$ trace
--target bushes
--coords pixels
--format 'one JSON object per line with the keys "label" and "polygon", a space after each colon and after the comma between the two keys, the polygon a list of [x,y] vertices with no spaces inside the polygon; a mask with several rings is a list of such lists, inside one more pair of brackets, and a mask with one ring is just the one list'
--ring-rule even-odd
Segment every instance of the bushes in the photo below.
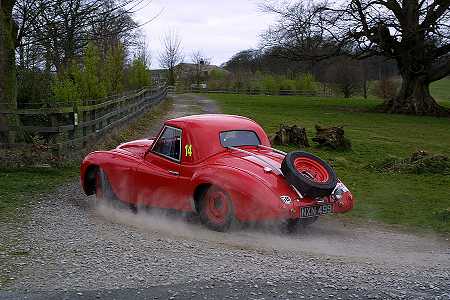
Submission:
{"label": "bushes", "polygon": [[[81,61],[73,61],[66,71],[56,76],[51,85],[51,90],[53,94],[53,100],[59,102],[63,101],[68,102],[79,103],[85,100],[93,100],[105,98],[109,95],[121,94],[125,89],[132,90],[141,88],[150,85],[150,73],[144,62],[139,58],[135,58],[127,69],[125,62],[125,52],[122,45],[110,48],[107,53],[104,60],[98,48],[94,43],[89,43],[85,50],[84,56]],[[126,72],[128,76],[125,76]]]}
{"label": "bushes", "polygon": [[141,88],[150,84],[150,74],[144,62],[139,58],[135,58],[132,63],[129,72],[129,87],[132,89],[136,89]]}
{"label": "bushes", "polygon": [[53,79],[51,75],[47,72],[43,71],[38,68],[29,69],[19,66],[17,75],[18,77],[18,96],[17,94],[18,104],[19,108],[23,107],[27,107],[31,104],[35,103],[39,103],[43,100],[51,98],[51,93],[50,86]]}
{"label": "bushes", "polygon": [[106,84],[101,75],[104,70],[104,66],[101,60],[99,50],[93,43],[89,43],[86,49],[83,65],[78,68],[76,64],[72,65],[72,74],[75,80],[75,83],[79,88],[80,95],[82,100],[103,98],[107,96]]}
{"label": "bushes", "polygon": [[265,75],[262,80],[262,85],[265,91],[271,94],[278,94],[280,89],[280,81],[277,81],[275,77],[271,75]]}
{"label": "bushes", "polygon": [[315,81],[314,77],[310,74],[300,74],[294,78],[282,75],[262,74],[260,71],[253,74],[249,73],[236,73],[232,75],[222,74],[218,74],[211,72],[208,82],[208,88],[211,90],[222,90],[227,89],[238,90],[246,93],[255,94],[261,94],[265,93],[270,94],[280,94],[280,91],[286,90],[293,91],[314,91]]}
{"label": "bushes", "polygon": [[108,94],[121,94],[124,90],[124,71],[125,51],[123,45],[120,44],[116,47],[110,48],[107,53],[105,68],[105,71],[103,75],[105,81],[106,87]]}
{"label": "bushes", "polygon": [[54,81],[51,87],[53,94],[54,100],[64,102],[69,102],[78,103],[82,98],[78,85],[72,80],[68,78],[62,78]]}

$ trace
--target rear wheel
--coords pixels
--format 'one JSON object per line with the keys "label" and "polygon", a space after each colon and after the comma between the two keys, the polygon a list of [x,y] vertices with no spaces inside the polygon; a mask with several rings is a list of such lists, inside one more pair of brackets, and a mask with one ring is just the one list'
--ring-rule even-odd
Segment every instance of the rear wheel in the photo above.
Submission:
{"label": "rear wheel", "polygon": [[230,227],[232,223],[234,216],[232,203],[228,194],[223,190],[217,187],[212,186],[204,193],[200,201],[200,219],[203,224],[209,228],[213,230],[223,232],[227,231]]}

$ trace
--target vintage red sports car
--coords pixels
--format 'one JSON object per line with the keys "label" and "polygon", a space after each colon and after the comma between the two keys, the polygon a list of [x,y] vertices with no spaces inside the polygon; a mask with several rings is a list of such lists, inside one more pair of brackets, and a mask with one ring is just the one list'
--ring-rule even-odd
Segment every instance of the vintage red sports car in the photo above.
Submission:
{"label": "vintage red sports car", "polygon": [[133,208],[140,206],[170,209],[198,214],[202,223],[211,229],[226,232],[233,220],[245,222],[273,220],[284,221],[291,228],[301,224],[306,225],[316,220],[319,215],[346,212],[352,209],[354,201],[352,194],[337,177],[333,169],[324,161],[310,153],[299,151],[288,153],[272,148],[268,136],[257,123],[245,117],[228,115],[195,115],[166,121],[156,138],[139,140],[125,143],[110,151],[97,151],[89,154],[84,160],[81,166],[81,184],[87,195],[96,194],[97,198],[117,199]]}

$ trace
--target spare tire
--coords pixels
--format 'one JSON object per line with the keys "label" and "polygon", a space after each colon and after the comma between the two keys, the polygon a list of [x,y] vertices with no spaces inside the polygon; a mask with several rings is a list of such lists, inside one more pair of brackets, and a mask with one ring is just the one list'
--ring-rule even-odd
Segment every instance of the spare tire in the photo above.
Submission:
{"label": "spare tire", "polygon": [[304,196],[316,198],[330,195],[336,187],[337,181],[337,177],[335,172],[329,164],[318,157],[307,152],[300,151],[296,151],[287,154],[284,159],[281,165],[281,169],[288,182],[296,188]]}

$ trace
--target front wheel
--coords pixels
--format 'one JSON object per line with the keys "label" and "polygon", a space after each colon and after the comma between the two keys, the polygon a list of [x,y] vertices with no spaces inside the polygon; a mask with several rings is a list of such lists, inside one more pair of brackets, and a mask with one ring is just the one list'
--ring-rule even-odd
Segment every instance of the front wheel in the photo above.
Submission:
{"label": "front wheel", "polygon": [[103,169],[99,168],[96,172],[96,181],[95,192],[97,201],[105,201],[113,203],[117,202],[118,199],[114,192],[106,174]]}
{"label": "front wheel", "polygon": [[201,199],[200,206],[200,219],[203,224],[207,227],[211,229],[216,231],[223,232],[227,231],[230,227],[234,218],[233,213],[233,208],[231,200],[227,193],[223,190],[217,187],[213,186],[206,191]]}

